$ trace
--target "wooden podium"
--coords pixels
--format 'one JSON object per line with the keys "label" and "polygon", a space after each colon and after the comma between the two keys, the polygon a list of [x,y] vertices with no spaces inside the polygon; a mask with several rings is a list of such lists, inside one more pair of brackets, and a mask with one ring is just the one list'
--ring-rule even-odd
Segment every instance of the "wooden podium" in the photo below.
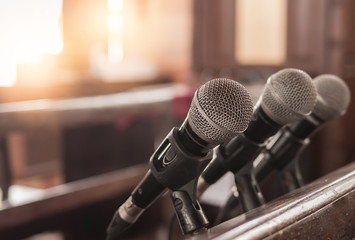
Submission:
{"label": "wooden podium", "polygon": [[220,224],[202,233],[188,237],[189,240],[198,240],[213,239],[217,240],[256,239],[355,239],[355,161],[311,183],[262,206]]}

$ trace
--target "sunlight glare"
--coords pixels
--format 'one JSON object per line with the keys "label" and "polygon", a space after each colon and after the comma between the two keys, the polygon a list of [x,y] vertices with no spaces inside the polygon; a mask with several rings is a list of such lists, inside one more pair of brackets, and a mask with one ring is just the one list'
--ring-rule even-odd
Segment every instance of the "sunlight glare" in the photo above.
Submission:
{"label": "sunlight glare", "polygon": [[109,0],[108,3],[109,14],[108,19],[108,59],[110,63],[115,64],[120,63],[123,59],[124,55],[123,46],[123,0]]}
{"label": "sunlight glare", "polygon": [[[44,54],[57,54],[61,52],[63,48],[61,25],[62,5],[62,0],[14,0],[12,1],[0,1],[0,33],[2,37],[0,40],[1,49],[7,49],[7,51],[2,51],[0,55],[0,64],[6,62],[10,67],[5,67],[1,64],[0,77],[0,86],[10,86],[15,83],[14,78],[16,79],[16,64],[21,63],[38,63]],[[13,68],[15,65],[15,71]]]}

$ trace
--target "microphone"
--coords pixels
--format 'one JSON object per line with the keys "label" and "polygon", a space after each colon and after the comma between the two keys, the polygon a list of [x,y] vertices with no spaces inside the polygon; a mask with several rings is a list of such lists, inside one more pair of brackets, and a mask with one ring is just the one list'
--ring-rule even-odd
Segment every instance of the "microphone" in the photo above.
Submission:
{"label": "microphone", "polygon": [[[269,142],[266,147],[253,162],[253,168],[251,172],[253,179],[250,189],[259,189],[258,183],[275,169],[281,171],[282,178],[284,179],[283,183],[287,191],[291,191],[303,185],[303,180],[299,170],[297,161],[299,156],[305,148],[310,142],[309,137],[326,123],[345,114],[350,102],[351,95],[348,87],[342,79],[332,74],[323,74],[314,78],[313,82],[317,90],[317,100],[314,108],[311,114],[303,119],[281,129]],[[224,220],[228,213],[235,209],[240,202],[246,205],[241,207],[248,210],[259,206],[261,201],[252,201],[249,199],[258,199],[263,198],[261,190],[255,191],[235,191],[231,193],[224,207],[220,210],[218,223]]]}
{"label": "microphone", "polygon": [[249,92],[242,85],[235,81],[224,78],[219,78],[210,81],[203,85],[196,91],[186,118],[182,125],[179,129],[174,127],[160,145],[150,159],[150,168],[142,181],[138,184],[124,204],[121,205],[114,215],[107,230],[108,239],[115,239],[130,226],[135,223],[141,214],[160,196],[169,189],[175,191],[190,186],[189,193],[195,201],[194,194],[198,177],[211,159],[211,150],[221,143],[228,140],[244,131],[247,127],[253,111],[253,104]]}
{"label": "microphone", "polygon": [[318,92],[316,104],[312,114],[280,131],[268,144],[265,152],[261,154],[255,162],[255,178],[259,181],[265,177],[272,169],[276,169],[282,172],[283,177],[288,179],[286,186],[288,190],[292,190],[303,185],[303,181],[297,165],[298,157],[310,142],[309,138],[321,127],[326,123],[345,114],[350,102],[351,95],[348,87],[342,79],[332,74],[323,74],[314,78],[313,81]]}
{"label": "microphone", "polygon": [[199,196],[212,184],[222,177],[228,171],[235,173],[248,163],[256,158],[265,145],[265,141],[276,133],[284,125],[294,122],[310,114],[314,107],[316,100],[317,92],[310,76],[305,72],[298,69],[288,68],[279,71],[269,77],[261,95],[255,107],[251,122],[245,132],[220,145],[215,151],[215,156],[207,167],[203,172],[198,181],[197,194]]}
{"label": "microphone", "polygon": [[[265,148],[253,162],[253,168],[251,173],[254,177],[250,189],[259,189],[258,183],[275,169],[280,170],[283,180],[283,184],[287,191],[291,191],[303,185],[303,180],[298,167],[298,157],[310,142],[309,137],[327,122],[339,117],[345,113],[350,103],[350,90],[344,81],[340,78],[331,74],[323,74],[314,78],[313,82],[317,90],[317,100],[314,108],[311,114],[303,119],[292,124],[280,130],[270,141]],[[223,208],[221,208],[216,223],[219,223],[225,220],[229,213],[233,211],[240,203],[248,206],[243,208],[249,210],[260,205],[260,201],[250,201],[250,199],[263,199],[261,191],[238,191],[234,190],[231,194]],[[246,204],[246,199],[249,200],[249,205]]]}

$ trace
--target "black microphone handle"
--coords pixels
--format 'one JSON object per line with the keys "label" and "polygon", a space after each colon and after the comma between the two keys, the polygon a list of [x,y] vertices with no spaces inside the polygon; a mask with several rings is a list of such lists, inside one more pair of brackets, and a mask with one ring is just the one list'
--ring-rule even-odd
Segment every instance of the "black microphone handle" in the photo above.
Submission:
{"label": "black microphone handle", "polygon": [[288,127],[289,131],[297,138],[301,140],[304,140],[312,136],[325,122],[325,121],[321,119],[314,114],[311,114],[311,115],[289,126]]}
{"label": "black microphone handle", "polygon": [[216,148],[214,157],[206,169],[202,172],[202,177],[209,185],[213,184],[226,174],[228,171],[235,172],[239,171],[242,167],[257,155],[264,145],[251,141],[243,134],[242,134],[223,144]]}
{"label": "black microphone handle", "polygon": [[[272,169],[276,169],[280,171],[286,167],[292,161],[300,155],[305,148],[309,145],[310,141],[307,137],[311,135],[317,128],[318,126],[306,120],[303,120],[291,126],[288,126],[279,131],[270,141],[266,146],[266,150],[261,153],[255,160],[255,167],[254,171],[256,180],[259,182],[263,179],[270,173]],[[300,136],[304,136],[301,138]]]}
{"label": "black microphone handle", "polygon": [[134,190],[132,192],[131,197],[132,195],[132,200],[135,205],[143,209],[147,208],[147,207],[164,193],[167,189],[167,188],[159,183],[151,172],[151,170],[148,170],[148,171],[144,177]]}
{"label": "black microphone handle", "polygon": [[141,181],[137,186],[132,192],[131,196],[127,199],[125,203],[121,205],[114,215],[107,229],[107,240],[111,240],[118,239],[119,235],[126,231],[131,225],[135,223],[140,216],[149,206],[151,204],[165,192],[167,188],[159,183],[152,174],[150,170],[149,170]]}
{"label": "black microphone handle", "polygon": [[262,144],[268,139],[272,136],[277,133],[278,129],[279,131],[283,125],[276,122],[265,113],[261,106],[258,106],[254,111],[252,117],[252,118],[247,128],[244,133],[245,136],[251,141]]}
{"label": "black microphone handle", "polygon": [[244,133],[222,144],[216,148],[216,153],[214,158],[202,174],[202,177],[206,183],[210,185],[214,183],[230,170],[233,174],[238,171],[247,163],[255,158],[263,148],[265,140],[276,133],[282,126],[272,121],[264,112],[260,106],[254,111],[252,119]]}

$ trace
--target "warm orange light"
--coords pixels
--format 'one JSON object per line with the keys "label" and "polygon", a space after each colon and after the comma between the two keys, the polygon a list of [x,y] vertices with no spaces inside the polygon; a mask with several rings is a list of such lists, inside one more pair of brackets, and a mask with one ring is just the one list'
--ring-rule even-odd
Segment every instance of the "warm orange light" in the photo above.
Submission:
{"label": "warm orange light", "polygon": [[122,16],[117,14],[118,15],[109,15],[108,20],[108,28],[110,33],[112,34],[116,33],[118,34],[122,33],[123,27],[123,18]]}
{"label": "warm orange light", "polygon": [[[10,86],[14,84],[16,79],[16,64],[21,63],[35,63],[39,62],[44,54],[57,54],[61,52],[63,47],[61,28],[62,0],[16,0],[0,2],[0,31],[2,37],[0,40],[0,48],[8,49],[4,55],[2,50],[0,62],[6,62],[13,67],[7,69],[0,70],[0,86]],[[15,71],[12,69],[15,65]]]}
{"label": "warm orange light", "polygon": [[120,63],[123,59],[124,55],[123,44],[123,0],[109,0],[108,3],[109,14],[108,19],[108,58],[109,62],[113,64]]}
{"label": "warm orange light", "polygon": [[34,33],[32,36],[31,36],[29,31],[20,31],[22,32],[17,32],[13,39],[12,44],[11,44],[14,50],[14,54],[16,63],[36,63],[40,61],[43,55],[43,46]]}
{"label": "warm orange light", "polygon": [[123,0],[108,0],[108,8],[110,12],[121,12],[123,8]]}
{"label": "warm orange light", "polygon": [[13,53],[10,48],[5,48],[3,44],[1,47],[0,45],[0,54],[1,52],[0,59],[0,86],[3,86],[8,87],[13,85],[16,81],[17,76],[15,59]]}

